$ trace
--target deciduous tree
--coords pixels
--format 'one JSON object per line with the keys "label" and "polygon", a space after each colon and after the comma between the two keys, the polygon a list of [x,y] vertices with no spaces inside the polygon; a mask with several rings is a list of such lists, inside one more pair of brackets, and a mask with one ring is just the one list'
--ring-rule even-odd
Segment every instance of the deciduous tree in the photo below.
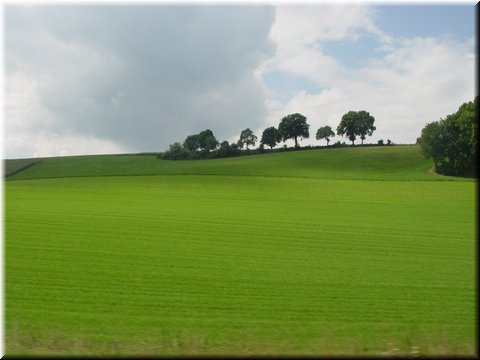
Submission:
{"label": "deciduous tree", "polygon": [[272,127],[267,128],[263,131],[261,140],[261,144],[262,144],[269,146],[272,150],[274,146],[275,146],[280,142],[282,138],[280,133],[278,129],[272,126]]}
{"label": "deciduous tree", "polygon": [[327,147],[328,145],[330,140],[330,136],[331,137],[335,136],[335,134],[330,126],[326,125],[328,126],[321,127],[317,130],[316,137],[317,140],[325,139],[327,142]]}
{"label": "deciduous tree", "polygon": [[248,151],[248,145],[254,146],[256,141],[257,141],[257,136],[254,135],[253,131],[248,128],[241,132],[240,137],[237,143],[240,148],[243,148],[244,144],[247,148]]}
{"label": "deciduous tree", "polygon": [[422,130],[420,141],[421,150],[425,157],[432,159],[438,172],[448,175],[461,176],[477,176],[477,137],[478,127],[475,115],[478,99],[478,95],[474,101],[462,104],[459,108],[457,112],[447,115],[445,119],[427,124]]}
{"label": "deciduous tree", "polygon": [[290,139],[294,139],[295,143],[295,148],[298,148],[298,138],[309,138],[309,124],[306,123],[307,118],[299,113],[295,113],[283,117],[279,125],[279,130],[283,141]]}
{"label": "deciduous tree", "polygon": [[210,129],[208,129],[201,132],[200,131],[199,138],[199,145],[201,149],[207,152],[211,151],[209,150],[214,150],[218,146],[218,142]]}
{"label": "deciduous tree", "polygon": [[191,135],[186,138],[183,144],[183,147],[189,151],[192,152],[194,152],[200,148],[199,138],[199,134],[194,134],[196,135]]}
{"label": "deciduous tree", "polygon": [[357,130],[361,140],[362,145],[367,135],[371,136],[376,129],[376,127],[372,124],[374,124],[375,118],[371,116],[369,112],[365,111],[361,111],[357,112],[357,124],[358,128]]}
{"label": "deciduous tree", "polygon": [[351,142],[353,146],[356,139],[356,136],[360,136],[363,145],[363,141],[367,135],[371,136],[376,129],[377,128],[373,125],[375,120],[376,119],[367,112],[363,110],[358,112],[354,111],[350,111],[343,115],[340,123],[337,128],[337,135],[346,135]]}
{"label": "deciduous tree", "polygon": [[433,160],[435,169],[439,169],[438,168],[439,163],[445,155],[444,146],[443,147],[444,141],[440,122],[431,122],[426,125],[422,130],[420,143],[422,152],[425,158]]}

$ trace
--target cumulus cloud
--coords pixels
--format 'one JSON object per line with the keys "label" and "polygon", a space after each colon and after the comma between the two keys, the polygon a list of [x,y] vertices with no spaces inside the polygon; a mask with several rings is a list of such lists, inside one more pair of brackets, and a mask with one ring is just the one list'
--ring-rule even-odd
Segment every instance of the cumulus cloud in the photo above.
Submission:
{"label": "cumulus cloud", "polygon": [[[158,5],[128,6],[9,6],[5,7],[6,123],[6,155],[28,156],[75,152],[83,153],[90,143],[90,152],[156,151],[163,150],[173,141],[181,141],[188,135],[210,127],[220,140],[240,131],[244,128],[259,126],[265,115],[265,89],[256,69],[275,51],[268,34],[275,17],[274,8],[266,6],[170,6]],[[71,144],[83,144],[77,148]]]}
{"label": "cumulus cloud", "polygon": [[307,78],[316,82],[323,86],[329,86],[336,82],[337,78],[345,74],[346,69],[335,57],[322,51],[322,42],[329,41],[348,40],[357,41],[360,35],[365,33],[374,35],[385,45],[390,44],[393,39],[379,29],[372,20],[375,13],[371,8],[360,4],[353,4],[348,6],[342,5],[296,6],[276,6],[276,20],[270,32],[270,37],[276,46],[276,55],[263,65],[265,71],[276,69]]}
{"label": "cumulus cloud", "polygon": [[[377,130],[368,142],[389,138],[398,143],[414,143],[425,124],[455,111],[461,103],[474,99],[474,37],[467,41],[447,36],[400,38],[386,32],[377,25],[378,8],[359,3],[346,5],[214,6],[210,5],[182,6],[163,5],[5,6],[5,148],[7,157],[47,156],[59,154],[162,151],[171,143],[208,128],[212,129],[219,140],[236,141],[242,129],[251,128],[259,138],[266,127],[277,126],[281,118],[297,111],[307,116],[311,135],[302,145],[317,144],[315,133],[320,126],[329,125],[335,129],[343,114],[351,110],[368,110],[376,119]],[[331,44],[344,44],[348,58],[354,56],[355,48],[362,47],[366,38],[373,47],[369,56],[354,64],[342,61]],[[281,86],[290,80],[294,86]]]}
{"label": "cumulus cloud", "polygon": [[[367,110],[375,117],[377,130],[369,141],[389,138],[398,143],[414,143],[425,123],[437,120],[455,111],[463,102],[474,100],[474,76],[475,62],[473,37],[467,41],[456,41],[447,36],[435,37],[396,38],[384,32],[375,25],[376,12],[372,8],[362,5],[347,7],[322,5],[310,7],[277,7],[277,18],[270,35],[278,50],[275,55],[263,68],[264,72],[277,70],[300,76],[318,84],[322,89],[315,93],[300,91],[286,102],[281,102],[272,98],[266,103],[269,110],[267,124],[276,125],[282,117],[289,113],[300,112],[306,116],[310,125],[310,139],[303,141],[303,145],[316,143],[315,132],[320,126],[329,125],[335,130],[343,114],[351,110]],[[363,66],[352,68],[343,64],[331,54],[324,51],[322,44],[327,41],[360,41],[362,36],[374,36],[379,46]]]}

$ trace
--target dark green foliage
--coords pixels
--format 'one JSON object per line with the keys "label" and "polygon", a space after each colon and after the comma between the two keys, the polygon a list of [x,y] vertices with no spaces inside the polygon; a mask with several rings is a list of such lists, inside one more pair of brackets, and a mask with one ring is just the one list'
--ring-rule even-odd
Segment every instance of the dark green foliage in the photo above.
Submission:
{"label": "dark green foliage", "polygon": [[218,149],[216,151],[216,157],[228,157],[229,155],[230,145],[228,141],[223,141],[220,145]]}
{"label": "dark green foliage", "polygon": [[283,141],[290,139],[294,139],[295,143],[295,148],[298,148],[298,137],[303,138],[309,138],[309,124],[306,123],[307,118],[299,113],[296,113],[285,116],[281,121],[279,125],[279,130]]}
{"label": "dark green foliage", "polygon": [[238,144],[234,143],[233,143],[231,144],[230,145],[229,150],[230,156],[235,156],[239,155],[239,149]]}
{"label": "dark green foliage", "polygon": [[223,141],[220,145],[218,149],[213,153],[212,152],[212,157],[217,158],[228,157],[232,157],[238,155],[238,145],[234,143],[230,144],[229,143],[228,141]]}
{"label": "dark green foliage", "polygon": [[188,151],[193,152],[197,151],[200,147],[199,138],[199,134],[194,134],[196,135],[191,135],[186,138],[183,144],[183,147],[188,150]]}
{"label": "dark green foliage", "polygon": [[218,142],[210,129],[208,129],[201,132],[200,132],[198,140],[200,149],[201,149],[205,152],[208,152],[215,149],[218,145]]}
{"label": "dark green foliage", "polygon": [[340,123],[337,127],[337,135],[339,135],[343,136],[343,135],[347,136],[350,141],[352,141],[352,145],[356,139],[357,132],[356,123],[356,118],[355,114],[357,114],[353,111],[349,111],[349,112],[342,116],[341,122]]}
{"label": "dark green foliage", "polygon": [[357,112],[355,111],[350,111],[343,115],[340,123],[337,128],[337,134],[347,136],[353,145],[357,135],[361,138],[363,145],[363,141],[367,135],[371,136],[376,129],[377,128],[373,125],[375,120],[367,111],[362,110]]}
{"label": "dark green foliage", "polygon": [[335,136],[335,134],[330,126],[325,126],[323,127],[322,127],[317,130],[316,137],[317,140],[325,139],[327,142],[327,147],[328,145],[330,140],[330,136],[331,137]]}
{"label": "dark green foliage", "polygon": [[190,157],[190,153],[178,142],[176,142],[170,145],[169,146],[169,150],[168,150],[163,154],[162,159],[167,160],[174,160],[187,159]]}
{"label": "dark green foliage", "polygon": [[358,133],[363,145],[363,140],[364,142],[366,135],[371,136],[376,129],[376,127],[372,124],[374,124],[375,118],[365,111],[359,111],[357,114],[357,119]]}
{"label": "dark green foliage", "polygon": [[477,124],[475,116],[477,97],[474,102],[465,103],[460,106],[457,112],[449,115],[445,119],[427,124],[422,130],[420,141],[422,152],[426,158],[433,160],[437,172],[448,175],[461,176],[476,176],[477,166],[476,167],[477,147]]}
{"label": "dark green foliage", "polygon": [[262,134],[261,143],[262,145],[266,145],[270,147],[271,150],[275,146],[281,141],[282,137],[280,132],[277,128],[273,127],[269,127],[264,130]]}
{"label": "dark green foliage", "polygon": [[248,148],[249,145],[254,146],[257,140],[257,136],[254,135],[253,131],[248,128],[241,132],[240,137],[237,143],[240,148],[243,148],[244,145]]}
{"label": "dark green foliage", "polygon": [[383,139],[381,139],[377,141],[377,144],[380,145],[384,145],[384,143]]}
{"label": "dark green foliage", "polygon": [[420,143],[422,152],[427,159],[432,159],[434,163],[435,169],[438,169],[439,162],[444,158],[445,154],[443,146],[443,136],[441,126],[439,122],[433,122],[427,124],[422,130]]}

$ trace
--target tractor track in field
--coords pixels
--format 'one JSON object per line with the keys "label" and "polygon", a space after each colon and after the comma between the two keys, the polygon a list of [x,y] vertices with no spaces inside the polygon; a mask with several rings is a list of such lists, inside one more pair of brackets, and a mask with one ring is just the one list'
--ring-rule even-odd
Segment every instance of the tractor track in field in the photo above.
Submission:
{"label": "tractor track in field", "polygon": [[39,160],[28,164],[13,171],[7,174],[5,174],[5,178],[7,178],[17,174],[37,164],[41,162],[41,160]]}

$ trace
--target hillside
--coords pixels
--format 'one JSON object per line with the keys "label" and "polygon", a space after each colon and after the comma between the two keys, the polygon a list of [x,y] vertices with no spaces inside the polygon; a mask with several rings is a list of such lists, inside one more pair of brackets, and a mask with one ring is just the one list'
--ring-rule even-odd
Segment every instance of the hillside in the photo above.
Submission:
{"label": "hillside", "polygon": [[301,151],[212,160],[182,161],[157,160],[153,156],[125,155],[48,158],[6,179],[5,185],[5,346],[8,355],[317,355],[443,355],[474,354],[476,325],[475,238],[475,181],[429,174],[430,163],[422,158],[417,145]]}
{"label": "hillside", "polygon": [[[294,152],[276,153],[218,159],[185,161],[157,160],[155,156],[137,155],[108,155],[61,157],[45,159],[31,167],[7,178],[9,180],[44,178],[81,177],[132,175],[228,175],[251,176],[296,177],[327,179],[390,180],[463,180],[450,177],[440,177],[426,172],[432,165],[430,161],[423,159],[418,145],[404,145],[400,146],[366,147],[307,150]],[[15,160],[6,160],[7,168]]]}

